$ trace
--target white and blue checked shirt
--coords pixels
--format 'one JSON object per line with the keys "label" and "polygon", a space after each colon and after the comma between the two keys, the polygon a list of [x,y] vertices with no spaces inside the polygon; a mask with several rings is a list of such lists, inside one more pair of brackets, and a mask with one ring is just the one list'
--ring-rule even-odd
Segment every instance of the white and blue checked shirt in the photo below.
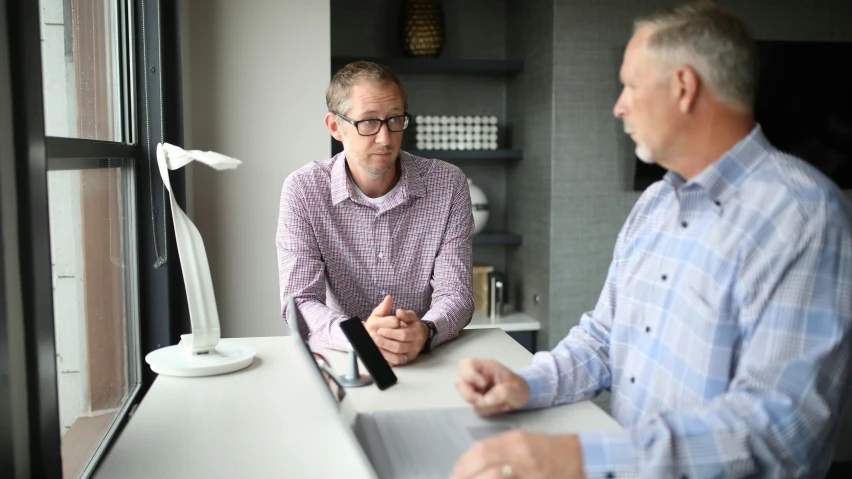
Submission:
{"label": "white and blue checked shirt", "polygon": [[626,429],[580,434],[585,472],[589,478],[652,477],[807,477],[824,475],[832,455],[844,406],[849,407],[852,312],[852,226],[849,206],[834,185],[809,165],[772,147],[757,126],[746,138],[689,182],[672,173],[643,192],[616,240],[614,255],[599,301],[552,351],[536,353],[532,365],[520,372],[530,385],[529,409],[589,399],[611,387],[611,413]]}

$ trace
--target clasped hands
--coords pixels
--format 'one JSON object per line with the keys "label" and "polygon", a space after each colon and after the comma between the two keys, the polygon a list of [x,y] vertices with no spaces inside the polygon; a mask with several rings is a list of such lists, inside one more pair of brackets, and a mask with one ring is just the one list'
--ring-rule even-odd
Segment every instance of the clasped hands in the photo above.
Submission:
{"label": "clasped hands", "polygon": [[415,359],[422,350],[427,339],[429,330],[427,325],[423,323],[414,311],[409,310],[395,309],[395,315],[390,315],[393,311],[393,298],[388,295],[373,311],[364,324],[368,332],[386,360],[392,366],[397,366],[405,364]]}

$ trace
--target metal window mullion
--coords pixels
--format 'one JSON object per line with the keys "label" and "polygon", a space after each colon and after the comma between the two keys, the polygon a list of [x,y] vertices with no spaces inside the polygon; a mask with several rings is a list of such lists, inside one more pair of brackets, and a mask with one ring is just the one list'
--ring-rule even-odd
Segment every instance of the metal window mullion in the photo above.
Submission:
{"label": "metal window mullion", "polygon": [[101,159],[114,158],[134,158],[138,153],[137,146],[132,144],[95,140],[54,137],[47,137],[45,140],[47,152],[46,156],[50,159],[50,169],[71,169],[58,167],[65,160],[73,160],[91,158]]}
{"label": "metal window mullion", "polygon": [[128,367],[128,384],[139,384],[141,380],[141,372],[142,356],[140,344],[139,311],[138,236],[137,226],[138,218],[136,204],[136,158],[126,160],[122,170],[122,194],[125,199],[123,211],[124,216],[123,229],[125,260],[125,288],[127,328],[127,342],[129,362]]}
{"label": "metal window mullion", "polygon": [[122,137],[123,141],[130,144],[134,144],[138,142],[136,115],[136,68],[134,18],[133,14],[134,10],[130,0],[119,0],[119,21],[121,50],[121,77],[123,128]]}
{"label": "metal window mullion", "polygon": [[47,190],[47,168],[44,125],[43,83],[42,74],[39,2],[27,0],[9,0],[4,2],[9,43],[9,73],[12,96],[12,121],[14,164],[12,171],[4,169],[3,175],[15,176],[17,206],[13,211],[16,219],[21,301],[23,308],[23,344],[18,345],[23,349],[23,372],[26,376],[26,390],[19,393],[26,396],[26,418],[29,450],[21,467],[30,477],[61,477],[62,473],[54,323]]}

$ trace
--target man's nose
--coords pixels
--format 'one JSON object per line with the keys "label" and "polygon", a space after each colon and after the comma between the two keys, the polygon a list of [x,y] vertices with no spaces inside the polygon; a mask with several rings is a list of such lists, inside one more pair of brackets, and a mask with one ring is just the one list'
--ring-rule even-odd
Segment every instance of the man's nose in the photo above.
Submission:
{"label": "man's nose", "polygon": [[624,99],[623,91],[619,96],[613,108],[613,114],[616,118],[620,118],[624,117],[627,112],[627,110]]}
{"label": "man's nose", "polygon": [[380,128],[376,136],[376,142],[382,144],[390,144],[391,134],[389,127],[386,123],[380,124]]}

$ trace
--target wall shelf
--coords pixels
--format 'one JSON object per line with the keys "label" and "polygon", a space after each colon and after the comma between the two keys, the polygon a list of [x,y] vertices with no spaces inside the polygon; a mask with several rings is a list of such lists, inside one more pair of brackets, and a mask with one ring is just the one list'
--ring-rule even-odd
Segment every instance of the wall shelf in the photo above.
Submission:
{"label": "wall shelf", "polygon": [[522,235],[508,232],[490,231],[485,231],[473,236],[473,245],[522,245]]}
{"label": "wall shelf", "polygon": [[469,160],[521,160],[523,157],[523,150],[513,149],[479,150],[428,150],[406,149],[404,150],[414,155],[426,158],[435,158],[446,161]]}
{"label": "wall shelf", "polygon": [[495,75],[518,72],[523,70],[523,60],[475,59],[447,59],[390,57],[382,58],[336,57],[331,57],[332,73],[338,70],[348,63],[360,60],[371,61],[386,66],[396,73],[401,74],[411,73],[416,74],[440,74],[445,73],[468,74],[491,74]]}

